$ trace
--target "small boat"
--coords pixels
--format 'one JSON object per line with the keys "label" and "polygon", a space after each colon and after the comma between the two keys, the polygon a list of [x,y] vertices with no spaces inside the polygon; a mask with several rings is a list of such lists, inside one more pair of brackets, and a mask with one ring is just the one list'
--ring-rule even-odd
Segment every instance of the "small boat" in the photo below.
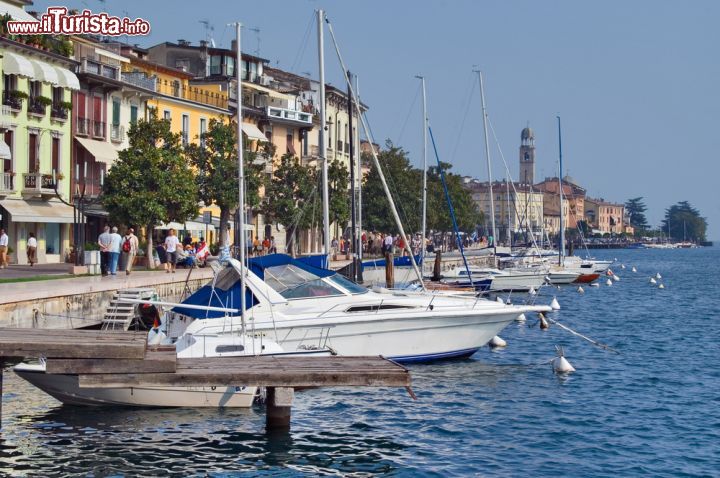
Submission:
{"label": "small boat", "polygon": [[551,270],[547,275],[551,284],[556,285],[565,285],[573,283],[577,281],[581,274],[578,272],[562,269],[556,270]]}
{"label": "small boat", "polygon": [[[489,279],[490,281],[489,290],[494,292],[509,291],[527,292],[531,289],[535,290],[539,288],[545,283],[546,271],[541,269],[534,270],[514,269],[505,269],[501,270],[493,268],[475,267],[468,267],[470,272],[473,284],[477,283],[483,283]],[[452,281],[470,286],[470,282],[468,278],[468,270],[463,267],[456,267],[443,274],[444,278],[444,282]]]}

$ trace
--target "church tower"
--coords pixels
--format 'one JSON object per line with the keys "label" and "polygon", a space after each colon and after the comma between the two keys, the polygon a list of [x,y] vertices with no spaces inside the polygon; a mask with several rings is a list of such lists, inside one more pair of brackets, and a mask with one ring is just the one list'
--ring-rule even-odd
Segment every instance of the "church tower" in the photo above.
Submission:
{"label": "church tower", "polygon": [[521,144],[519,152],[519,182],[526,184],[534,184],[535,162],[535,156],[534,133],[532,129],[526,126],[521,133]]}

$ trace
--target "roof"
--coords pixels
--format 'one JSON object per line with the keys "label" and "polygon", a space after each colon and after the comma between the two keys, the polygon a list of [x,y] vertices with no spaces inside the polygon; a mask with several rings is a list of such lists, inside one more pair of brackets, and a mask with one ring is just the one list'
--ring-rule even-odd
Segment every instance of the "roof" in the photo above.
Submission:
{"label": "roof", "polygon": [[153,62],[136,57],[132,56],[127,56],[131,61],[131,65],[138,65],[145,66],[152,69],[172,75],[178,76],[189,80],[194,78],[194,75],[182,70],[166,66],[160,63]]}
{"label": "roof", "polygon": [[595,199],[587,197],[585,202],[589,202],[600,206],[617,207],[623,207],[624,209],[624,204],[608,202],[601,198],[602,199]]}
{"label": "roof", "polygon": [[[148,48],[148,50],[163,45],[174,48],[192,50],[206,50],[211,54],[236,55],[235,50],[231,49],[197,45],[183,45],[171,42],[164,42]],[[246,53],[242,53],[242,58],[248,60],[265,63],[269,63],[270,60]]]}
{"label": "roof", "polygon": [[532,129],[528,127],[525,127],[521,132],[521,140],[526,139],[534,139],[534,133]]}

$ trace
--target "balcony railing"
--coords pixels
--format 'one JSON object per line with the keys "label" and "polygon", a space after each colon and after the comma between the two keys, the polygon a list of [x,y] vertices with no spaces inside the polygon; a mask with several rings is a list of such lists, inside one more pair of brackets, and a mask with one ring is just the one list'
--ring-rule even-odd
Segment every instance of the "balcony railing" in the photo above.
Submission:
{"label": "balcony railing", "polygon": [[300,111],[292,110],[284,108],[272,107],[267,107],[266,114],[272,119],[276,119],[288,121],[298,122],[306,124],[312,124],[312,114],[307,113]]}
{"label": "balcony railing", "polygon": [[12,193],[14,190],[14,172],[5,172],[0,174],[0,195],[6,195]]}
{"label": "balcony railing", "polygon": [[76,118],[76,134],[84,136],[88,136],[90,133],[90,120],[86,118]]}
{"label": "balcony railing", "polygon": [[93,137],[97,138],[101,138],[104,139],[105,137],[105,125],[107,125],[103,122],[97,121],[93,121],[92,124],[92,133]]}
{"label": "balcony railing", "polygon": [[51,117],[55,119],[66,120],[67,120],[68,116],[68,109],[60,105],[53,105],[51,109]]}
{"label": "balcony railing", "polygon": [[2,103],[7,106],[14,110],[22,110],[22,103],[23,99],[16,96],[15,95],[14,91],[8,90],[4,90],[2,94]]}
{"label": "balcony railing", "polygon": [[156,91],[157,77],[148,77],[145,73],[139,72],[122,72],[122,81],[129,84],[152,91]]}
{"label": "balcony railing", "polygon": [[109,65],[87,58],[83,58],[80,67],[80,72],[85,73],[92,74],[115,80],[120,80],[120,71],[118,67]]}
{"label": "balcony railing", "polygon": [[36,115],[43,116],[46,114],[47,106],[36,98],[30,97],[28,104],[28,113]]}
{"label": "balcony railing", "polygon": [[224,109],[228,109],[228,99],[226,95],[222,93],[207,90],[197,87],[191,86],[187,87],[178,83],[163,81],[157,81],[155,91],[161,94],[211,106]]}
{"label": "balcony railing", "polygon": [[49,174],[37,173],[24,173],[24,186],[23,193],[28,194],[47,196],[46,195],[55,195],[55,183],[53,180],[53,176]]}
{"label": "balcony railing", "polygon": [[115,142],[122,142],[124,139],[124,127],[118,124],[111,124],[111,140]]}

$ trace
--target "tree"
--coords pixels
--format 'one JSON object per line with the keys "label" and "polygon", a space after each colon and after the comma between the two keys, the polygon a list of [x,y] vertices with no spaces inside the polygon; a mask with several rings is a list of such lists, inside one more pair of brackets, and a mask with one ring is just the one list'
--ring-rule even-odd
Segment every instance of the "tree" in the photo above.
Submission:
{"label": "tree", "polygon": [[299,159],[289,153],[280,157],[280,163],[273,172],[272,178],[267,185],[264,204],[262,209],[266,217],[267,222],[277,222],[284,225],[286,229],[286,252],[292,252],[292,240],[300,228],[307,227],[315,220],[315,216],[309,208],[318,204],[318,192],[317,175],[315,170],[301,165]]}
{"label": "tree", "polygon": [[[440,163],[445,175],[445,179],[459,229],[465,232],[474,231],[477,225],[483,223],[483,217],[469,191],[463,187],[462,177],[448,171],[453,167],[448,163]],[[427,208],[428,220],[428,229],[446,231],[453,230],[452,219],[442,183],[438,166],[428,168],[428,204]]]}
{"label": "tree", "polygon": [[171,133],[169,120],[159,120],[153,111],[148,121],[141,120],[131,126],[128,134],[129,146],[118,154],[118,159],[107,174],[103,190],[102,203],[113,220],[126,224],[142,225],[147,228],[148,252],[148,267],[153,268],[152,253],[153,249],[152,238],[154,227],[162,222],[178,221],[183,222],[197,215],[198,207],[198,192],[193,171],[188,167],[183,152],[179,134]]}
{"label": "tree", "polygon": [[678,241],[688,240],[698,242],[702,242],[706,240],[707,222],[705,218],[701,217],[699,211],[691,206],[688,201],[681,201],[667,209],[661,228],[672,239]]}
{"label": "tree", "polygon": [[337,159],[329,164],[328,173],[329,214],[330,223],[334,223],[337,227],[341,228],[340,235],[344,232],[344,227],[350,217],[350,204],[349,173],[348,169],[341,163]]}
{"label": "tree", "polygon": [[650,228],[646,218],[645,213],[647,209],[642,197],[636,197],[628,200],[625,204],[625,210],[626,214],[630,219],[630,223],[633,227],[635,231],[635,235],[638,236],[644,235],[644,232]]}
{"label": "tree", "polygon": [[[206,205],[215,204],[220,210],[220,247],[225,246],[227,235],[223,233],[227,228],[232,211],[237,209],[239,199],[238,192],[238,173],[237,130],[236,123],[230,122],[226,123],[211,118],[209,125],[209,129],[201,135],[199,144],[192,143],[186,147],[186,152],[192,164],[197,170],[196,180],[200,198]],[[246,208],[256,209],[260,206],[259,190],[263,183],[262,164],[256,164],[258,153],[249,151],[244,141],[244,175],[246,188],[245,195]]]}

